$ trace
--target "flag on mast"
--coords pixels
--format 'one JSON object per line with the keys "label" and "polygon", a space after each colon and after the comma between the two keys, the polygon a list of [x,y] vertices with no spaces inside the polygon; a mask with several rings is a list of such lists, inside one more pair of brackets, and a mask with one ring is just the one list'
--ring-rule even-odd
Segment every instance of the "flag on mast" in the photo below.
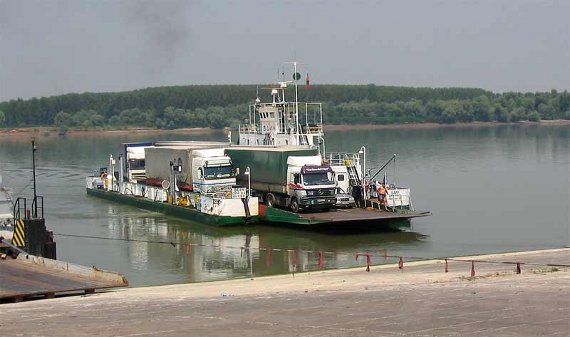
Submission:
{"label": "flag on mast", "polygon": [[384,171],[383,184],[386,185],[388,184],[387,177],[387,173],[385,172]]}
{"label": "flag on mast", "polygon": [[307,72],[306,79],[306,89],[309,90],[310,88],[310,80],[309,75]]}

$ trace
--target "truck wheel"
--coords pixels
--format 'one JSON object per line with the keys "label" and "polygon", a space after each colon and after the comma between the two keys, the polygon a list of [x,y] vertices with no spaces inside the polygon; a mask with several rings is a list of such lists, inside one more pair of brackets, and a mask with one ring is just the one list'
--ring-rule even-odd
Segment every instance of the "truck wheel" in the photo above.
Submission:
{"label": "truck wheel", "polygon": [[292,211],[296,213],[298,213],[300,210],[299,204],[297,199],[295,198],[294,197],[291,201],[291,205],[290,206]]}
{"label": "truck wheel", "polygon": [[275,197],[272,193],[268,193],[266,196],[266,205],[269,207],[274,207],[275,205]]}

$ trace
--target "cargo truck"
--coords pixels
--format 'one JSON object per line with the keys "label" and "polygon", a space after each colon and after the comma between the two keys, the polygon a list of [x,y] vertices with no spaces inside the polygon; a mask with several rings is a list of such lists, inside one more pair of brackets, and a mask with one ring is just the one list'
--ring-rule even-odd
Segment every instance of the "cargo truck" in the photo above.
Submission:
{"label": "cargo truck", "polygon": [[145,148],[146,172],[146,179],[165,180],[170,179],[173,166],[180,167],[176,172],[176,178],[177,182],[185,183],[185,186],[190,186],[192,191],[208,194],[219,193],[231,193],[231,189],[236,183],[235,172],[230,157],[224,154],[224,148],[202,148],[198,146],[193,148],[186,146],[173,146],[171,147],[149,147]]}
{"label": "cargo truck", "polygon": [[336,202],[335,191],[336,185],[333,172],[330,166],[322,164],[322,159],[317,150],[311,148],[291,146],[275,147],[259,147],[246,146],[226,148],[225,153],[231,157],[235,167],[240,170],[237,179],[238,183],[249,187],[261,196],[267,206],[275,206],[289,209],[295,212],[318,209],[328,210],[334,207]]}
{"label": "cargo truck", "polygon": [[227,146],[229,144],[224,142],[202,141],[158,141],[154,142],[123,143],[124,151],[124,171],[126,179],[130,182],[135,182],[139,180],[145,180],[146,174],[146,170],[145,149],[151,147],[160,147],[183,148],[195,149],[204,148],[219,148]]}
{"label": "cargo truck", "polygon": [[124,151],[125,164],[124,171],[126,173],[126,177],[129,182],[145,179],[145,148],[152,147],[155,145],[151,142],[140,142],[138,143],[123,143]]}

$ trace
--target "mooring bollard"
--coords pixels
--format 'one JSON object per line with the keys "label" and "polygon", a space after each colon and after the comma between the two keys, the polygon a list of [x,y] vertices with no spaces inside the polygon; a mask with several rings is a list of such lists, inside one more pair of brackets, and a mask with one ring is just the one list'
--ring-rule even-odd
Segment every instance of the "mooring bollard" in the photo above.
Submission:
{"label": "mooring bollard", "polygon": [[325,265],[325,262],[324,255],[323,251],[319,251],[318,254],[318,267],[321,269],[323,269]]}
{"label": "mooring bollard", "polygon": [[370,272],[371,258],[370,252],[369,254],[368,252],[363,254],[357,253],[356,256],[356,260],[358,260],[358,257],[361,256],[365,256],[366,258],[366,262],[367,266],[366,268],[366,272]]}

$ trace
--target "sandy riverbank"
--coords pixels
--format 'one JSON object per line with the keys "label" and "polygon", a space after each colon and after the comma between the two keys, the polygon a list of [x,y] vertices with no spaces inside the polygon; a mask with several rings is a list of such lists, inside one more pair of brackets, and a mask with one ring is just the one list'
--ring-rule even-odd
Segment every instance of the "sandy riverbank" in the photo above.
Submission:
{"label": "sandy riverbank", "polygon": [[[490,127],[504,125],[531,125],[552,126],[565,125],[570,126],[570,120],[544,120],[546,121],[534,122],[500,123],[488,122],[457,123],[453,124],[423,123],[395,124],[384,125],[372,124],[360,125],[336,125],[330,124],[324,125],[325,131],[346,130],[365,130],[388,129],[419,129],[442,128],[461,128]],[[97,130],[93,129],[85,130],[80,130],[72,129],[67,131],[65,136],[70,137],[117,135],[138,134],[156,134],[163,133],[186,134],[198,135],[201,134],[209,134],[217,132],[222,132],[226,133],[231,130],[228,128],[221,129],[201,128],[184,128],[171,130],[148,128],[127,128],[129,129],[106,130]],[[12,137],[13,138],[26,139],[58,136],[58,132],[56,128],[52,127],[37,127],[35,128],[16,128],[0,129],[0,138]]]}
{"label": "sandy riverbank", "polygon": [[380,124],[350,125],[324,125],[325,131],[330,130],[360,130],[383,129],[419,129],[442,128],[458,128],[481,127],[488,127],[506,125],[541,125],[545,126],[556,125],[566,125],[570,126],[570,120],[546,120],[538,122],[523,122],[507,123],[485,122],[458,123],[450,124],[428,123],[417,123],[395,124],[386,124],[378,125]]}
{"label": "sandy riverbank", "polygon": [[[84,130],[68,130],[65,135],[65,137],[81,137],[85,136],[94,137],[98,136],[103,137],[109,135],[147,134],[173,133],[174,134],[190,134],[194,135],[205,134],[210,134],[216,132],[226,132],[230,129],[191,128],[185,128],[170,130],[147,128],[127,128],[129,129],[106,130],[98,130],[94,129]],[[0,129],[0,138],[29,139],[35,138],[36,139],[47,137],[56,137],[60,136],[55,128],[49,127],[40,127],[36,128],[26,128]]]}

